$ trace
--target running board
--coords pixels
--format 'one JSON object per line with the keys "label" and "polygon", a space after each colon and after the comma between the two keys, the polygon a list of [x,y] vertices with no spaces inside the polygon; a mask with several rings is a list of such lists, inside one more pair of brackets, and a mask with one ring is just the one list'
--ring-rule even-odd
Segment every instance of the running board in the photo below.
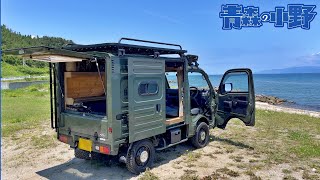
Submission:
{"label": "running board", "polygon": [[157,151],[161,151],[162,150],[176,145],[184,142],[188,141],[188,138],[184,139],[176,143],[170,144],[167,146],[160,148],[156,148]]}

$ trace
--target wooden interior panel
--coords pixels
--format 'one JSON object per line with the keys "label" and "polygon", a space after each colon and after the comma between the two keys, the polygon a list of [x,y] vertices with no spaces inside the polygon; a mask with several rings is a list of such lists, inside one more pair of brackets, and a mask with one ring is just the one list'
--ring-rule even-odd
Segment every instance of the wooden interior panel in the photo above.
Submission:
{"label": "wooden interior panel", "polygon": [[183,77],[184,75],[182,67],[181,66],[177,72],[178,87],[179,91],[179,115],[180,117],[184,115],[184,111],[182,110],[184,110],[183,99],[183,92],[184,94],[183,89],[184,88],[183,85],[184,77]]}
{"label": "wooden interior panel", "polygon": [[167,125],[171,125],[179,123],[184,121],[183,118],[184,117],[178,117],[174,118],[171,118],[166,120],[165,124]]}
{"label": "wooden interior panel", "polygon": [[[101,73],[101,77],[99,77],[99,73],[97,72],[65,72],[64,75],[65,88],[65,92],[66,104],[73,104],[74,100],[74,99],[90,97],[103,96],[105,92],[104,93],[104,89],[103,85],[105,84],[105,73]],[[102,77],[103,82],[102,84],[101,79]]]}

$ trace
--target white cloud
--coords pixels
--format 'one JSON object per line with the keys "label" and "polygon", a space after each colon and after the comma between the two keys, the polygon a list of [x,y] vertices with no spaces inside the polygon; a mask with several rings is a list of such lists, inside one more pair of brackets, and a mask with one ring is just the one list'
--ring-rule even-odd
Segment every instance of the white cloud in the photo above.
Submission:
{"label": "white cloud", "polygon": [[299,62],[300,63],[303,65],[314,66],[320,66],[320,52],[316,52],[318,53],[314,53],[310,55],[304,56],[297,58],[297,59]]}

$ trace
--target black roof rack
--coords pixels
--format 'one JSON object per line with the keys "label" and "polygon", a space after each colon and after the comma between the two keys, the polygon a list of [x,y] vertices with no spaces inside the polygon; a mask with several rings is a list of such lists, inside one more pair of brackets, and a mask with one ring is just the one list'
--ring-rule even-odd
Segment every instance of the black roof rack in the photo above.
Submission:
{"label": "black roof rack", "polygon": [[[65,49],[80,52],[88,52],[92,51],[99,52],[105,52],[114,54],[118,54],[119,50],[124,50],[126,55],[127,54],[131,54],[148,55],[154,55],[156,51],[159,55],[170,54],[176,54],[181,55],[187,52],[186,50],[183,50],[181,46],[177,44],[166,43],[151,41],[142,40],[129,38],[122,38],[117,42],[119,43],[104,43],[100,44],[82,45],[76,45],[78,44],[64,46],[63,49]],[[179,49],[164,48],[160,47],[145,46],[141,45],[127,44],[121,43],[122,40],[133,41],[145,43],[158,44],[160,45],[173,46],[179,47]]]}

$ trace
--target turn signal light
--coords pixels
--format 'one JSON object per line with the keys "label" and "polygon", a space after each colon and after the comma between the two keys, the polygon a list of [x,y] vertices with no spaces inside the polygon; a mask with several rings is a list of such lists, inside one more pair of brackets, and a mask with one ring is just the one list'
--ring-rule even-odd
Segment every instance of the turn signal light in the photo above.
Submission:
{"label": "turn signal light", "polygon": [[109,134],[110,133],[112,133],[112,128],[110,126],[108,129]]}
{"label": "turn signal light", "polygon": [[99,150],[100,152],[101,153],[106,154],[110,154],[110,150],[109,147],[105,146],[100,146]]}
{"label": "turn signal light", "polygon": [[59,137],[59,141],[66,143],[68,143],[68,137],[64,135],[60,135]]}

